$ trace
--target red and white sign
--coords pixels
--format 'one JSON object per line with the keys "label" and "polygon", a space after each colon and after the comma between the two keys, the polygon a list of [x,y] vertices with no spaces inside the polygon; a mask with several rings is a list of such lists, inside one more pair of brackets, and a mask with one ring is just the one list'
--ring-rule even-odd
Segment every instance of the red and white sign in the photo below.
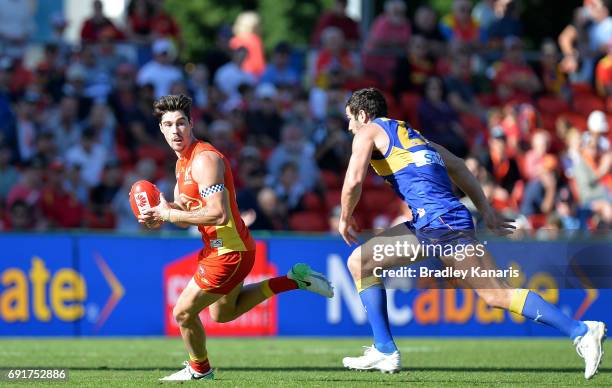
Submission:
{"label": "red and white sign", "polygon": [[[277,311],[276,298],[274,297],[258,305],[232,322],[220,323],[213,321],[208,313],[208,309],[203,310],[200,315],[207,336],[269,336],[277,334]],[[164,269],[164,282],[165,316],[164,323],[166,335],[175,336],[180,335],[179,328],[171,312],[180,294],[196,271],[198,250],[181,258],[167,265]],[[244,284],[256,283],[271,277],[275,277],[277,273],[275,266],[268,261],[267,246],[264,241],[257,241],[255,262],[252,270],[245,280]]]}

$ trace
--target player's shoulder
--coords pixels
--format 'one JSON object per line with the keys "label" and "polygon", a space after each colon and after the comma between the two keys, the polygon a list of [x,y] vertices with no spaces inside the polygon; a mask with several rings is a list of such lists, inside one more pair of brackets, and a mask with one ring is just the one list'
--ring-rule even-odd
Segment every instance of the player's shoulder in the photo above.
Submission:
{"label": "player's shoulder", "polygon": [[211,145],[207,143],[202,142],[203,146],[198,145],[197,149],[193,156],[191,164],[193,169],[201,169],[222,168],[224,164],[224,158],[222,154]]}

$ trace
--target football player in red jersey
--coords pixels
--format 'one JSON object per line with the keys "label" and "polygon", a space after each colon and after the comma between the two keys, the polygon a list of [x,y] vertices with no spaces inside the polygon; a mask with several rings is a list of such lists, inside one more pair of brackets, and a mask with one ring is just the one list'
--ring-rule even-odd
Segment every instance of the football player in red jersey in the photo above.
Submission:
{"label": "football player in red jersey", "polygon": [[154,102],[154,114],[159,120],[160,128],[168,144],[177,155],[176,173],[177,183],[175,187],[173,203],[169,203],[161,196],[159,205],[144,212],[139,218],[139,222],[149,227],[156,227],[163,222],[170,222],[182,226],[197,225],[205,245],[199,254],[197,271],[179,297],[173,311],[190,358],[183,369],[161,380],[171,380],[214,379],[207,355],[204,329],[198,315],[207,306],[211,316],[216,322],[230,322],[275,294],[299,288],[329,297],[333,297],[333,290],[328,280],[305,264],[295,264],[287,275],[269,279],[255,284],[243,285],[243,281],[252,268],[255,257],[255,242],[239,214],[231,170],[227,159],[210,144],[195,139],[192,132],[191,109],[191,99],[183,95],[167,95]]}

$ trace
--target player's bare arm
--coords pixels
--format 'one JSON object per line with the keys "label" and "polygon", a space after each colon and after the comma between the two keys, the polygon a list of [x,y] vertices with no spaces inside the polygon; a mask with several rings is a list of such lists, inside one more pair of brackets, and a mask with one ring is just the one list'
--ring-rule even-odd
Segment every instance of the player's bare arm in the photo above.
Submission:
{"label": "player's bare arm", "polygon": [[507,235],[513,233],[515,226],[511,224],[514,220],[503,217],[496,212],[490,205],[478,181],[466,166],[464,160],[454,155],[444,147],[436,143],[430,142],[431,145],[436,149],[443,159],[447,169],[448,174],[451,179],[472,201],[482,215],[488,228],[495,233],[499,235]]}
{"label": "player's bare arm", "polygon": [[206,205],[199,209],[192,211],[181,210],[171,208],[162,196],[160,205],[145,212],[144,217],[150,217],[168,222],[185,224],[190,225],[212,225],[217,226],[226,224],[228,220],[229,208],[225,197],[224,180],[224,176],[225,168],[222,159],[213,152],[202,152],[193,160],[192,167],[192,176],[194,180],[198,185],[199,191],[203,193],[210,191],[205,197]]}
{"label": "player's bare arm", "polygon": [[350,228],[357,230],[357,226],[352,215],[357,204],[361,196],[362,189],[362,185],[366,175],[372,151],[375,145],[375,138],[378,132],[375,124],[370,124],[365,127],[356,134],[353,140],[352,147],[352,153],[344,180],[341,196],[341,214],[339,224],[339,231],[346,243],[350,245],[358,242],[357,238],[351,233]]}

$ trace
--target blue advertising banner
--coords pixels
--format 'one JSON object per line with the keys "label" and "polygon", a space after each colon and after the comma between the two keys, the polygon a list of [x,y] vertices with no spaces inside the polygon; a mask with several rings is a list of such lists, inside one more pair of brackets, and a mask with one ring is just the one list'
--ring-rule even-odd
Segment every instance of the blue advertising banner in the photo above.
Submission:
{"label": "blue advertising banner", "polygon": [[[172,320],[171,307],[189,277],[182,268],[193,260],[202,242],[196,237],[166,238],[159,236],[119,236],[86,234],[64,235],[29,235],[8,234],[0,236],[0,335],[161,335],[167,332],[168,319]],[[346,265],[351,249],[338,239],[329,237],[285,236],[266,236],[262,239],[268,249],[261,262],[269,262],[279,275],[287,272],[295,262],[305,262],[328,276],[335,288],[336,296],[330,300],[305,292],[294,292],[279,296],[267,320],[271,330],[258,330],[279,335],[352,336],[370,336],[370,331],[362,305]],[[416,289],[416,283],[409,283],[407,287],[388,289],[388,309],[393,332],[397,335],[430,336],[524,336],[528,335],[547,336],[560,335],[555,330],[501,310],[488,308],[472,290],[447,288]],[[571,246],[562,242],[515,242],[508,240],[494,240],[487,245],[501,268],[519,268],[521,275],[513,280],[513,286],[538,289],[544,298],[560,306],[566,314],[575,318],[612,321],[612,292],[610,288],[584,289],[578,279],[563,276],[564,269],[578,257],[610,256],[609,244],[605,241]],[[261,325],[263,321],[244,321],[244,325]],[[435,260],[427,260],[428,264],[435,265]]]}
{"label": "blue advertising banner", "polygon": [[33,236],[21,235],[0,235],[0,330],[0,335],[72,335],[76,333],[78,322],[83,315],[83,304],[87,297],[87,290],[84,278],[74,268],[74,240],[68,236],[44,235]]}

